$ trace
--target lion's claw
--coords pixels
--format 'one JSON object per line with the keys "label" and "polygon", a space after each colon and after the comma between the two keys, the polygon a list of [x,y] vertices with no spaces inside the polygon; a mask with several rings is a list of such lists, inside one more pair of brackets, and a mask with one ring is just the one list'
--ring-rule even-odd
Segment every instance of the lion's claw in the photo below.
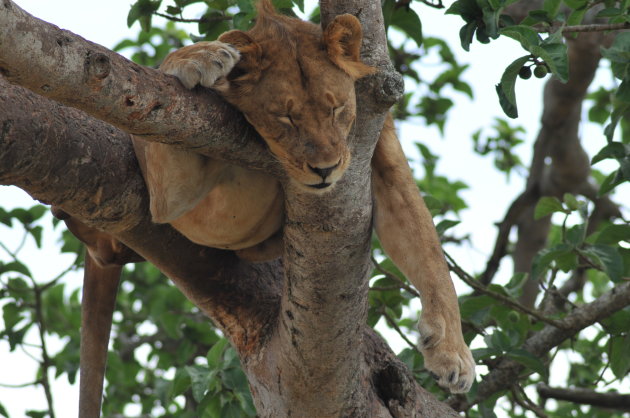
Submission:
{"label": "lion's claw", "polygon": [[464,393],[469,391],[475,379],[475,364],[471,352],[463,340],[460,329],[448,330],[442,321],[421,321],[419,327],[421,334],[421,344],[420,348],[424,358],[425,367],[440,386],[446,388],[452,393]]}

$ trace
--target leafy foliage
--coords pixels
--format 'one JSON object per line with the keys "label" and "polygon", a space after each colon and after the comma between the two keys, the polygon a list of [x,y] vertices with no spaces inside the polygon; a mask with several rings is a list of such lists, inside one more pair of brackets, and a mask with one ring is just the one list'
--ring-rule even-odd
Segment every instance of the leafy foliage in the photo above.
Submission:
{"label": "leafy foliage", "polygon": [[[490,371],[502,359],[511,359],[524,367],[516,383],[467,410],[470,417],[490,417],[500,410],[511,416],[522,416],[525,409],[535,409],[523,399],[524,389],[549,380],[560,358],[567,358],[565,386],[605,389],[627,386],[630,361],[630,307],[625,307],[552,350],[547,357],[539,358],[522,348],[527,339],[580,305],[591,301],[630,277],[630,223],[625,219],[607,220],[592,229],[589,223],[596,209],[576,195],[541,197],[533,213],[536,219],[553,219],[546,246],[538,252],[528,272],[516,273],[502,284],[484,284],[452,263],[451,268],[473,289],[459,297],[466,341],[471,342],[476,362]],[[235,351],[201,313],[153,267],[145,263],[126,269],[117,303],[108,370],[104,414],[108,416],[129,410],[148,416],[205,417],[239,417],[256,415],[247,382]],[[68,232],[62,235],[60,251],[74,255],[74,260],[56,278],[34,278],[21,247],[26,239],[41,247],[43,235],[55,230],[45,218],[45,206],[7,210],[0,207],[0,223],[23,235],[22,244],[10,249],[0,237],[0,300],[3,322],[0,338],[12,352],[31,345],[35,334],[39,370],[32,384],[46,389],[49,373],[76,382],[78,362],[79,293],[64,284],[66,274],[79,270],[83,262],[82,247]],[[567,50],[561,30],[581,23],[589,11],[598,6],[597,16],[610,24],[629,22],[628,1],[547,0],[518,24],[503,13],[514,0],[456,0],[445,13],[461,16],[463,23],[459,34],[461,46],[468,51],[476,41],[485,45],[500,37],[512,39],[519,56],[505,69],[496,89],[499,102],[507,117],[518,117],[515,83],[520,79],[550,74],[565,83],[569,76]],[[398,119],[420,117],[443,132],[457,93],[472,99],[474,91],[464,77],[468,65],[457,62],[448,42],[422,33],[422,2],[382,1],[393,64],[414,87],[394,109]],[[131,6],[127,24],[139,21],[143,30],[136,39],[120,41],[115,50],[132,49],[135,62],[157,67],[169,51],[191,40],[212,40],[227,29],[249,29],[255,16],[253,0],[175,0],[167,5],[160,0],[138,0]],[[601,49],[619,85],[591,93],[589,119],[606,126],[607,145],[592,157],[592,165],[607,160],[615,161],[619,168],[600,176],[599,196],[606,196],[630,178],[630,32],[619,32],[609,48]],[[368,324],[382,330],[403,335],[406,346],[398,355],[424,387],[443,399],[447,397],[423,367],[423,359],[415,344],[417,317],[413,303],[418,295],[374,240],[375,267],[370,284]],[[467,206],[464,182],[438,173],[439,157],[425,143],[417,142],[424,174],[417,182],[444,241],[456,245],[462,242],[449,236],[460,221],[454,220]],[[524,142],[525,128],[511,126],[507,120],[496,119],[493,126],[473,134],[473,150],[482,155],[491,155],[496,168],[507,175],[524,167],[516,147]],[[551,299],[559,287],[579,274],[588,284],[572,294],[561,309],[547,313],[521,305],[519,299],[533,278],[545,292],[541,302]],[[544,406],[548,416],[622,416],[601,409],[562,401]],[[276,0],[275,6],[289,13],[306,12],[303,0]],[[49,353],[45,342],[54,338],[63,341],[62,349]],[[179,28],[178,22],[195,22],[197,34],[188,34]],[[157,14],[171,20],[162,27],[154,22]],[[198,16],[188,15],[191,5],[203,7]],[[47,411],[27,411],[27,416],[47,416]],[[474,401],[478,387],[476,383],[466,400]],[[427,74],[429,60],[437,70]],[[0,417],[9,415],[0,403]],[[316,22],[319,16],[316,8],[311,17]],[[562,4],[570,9],[565,15]]]}

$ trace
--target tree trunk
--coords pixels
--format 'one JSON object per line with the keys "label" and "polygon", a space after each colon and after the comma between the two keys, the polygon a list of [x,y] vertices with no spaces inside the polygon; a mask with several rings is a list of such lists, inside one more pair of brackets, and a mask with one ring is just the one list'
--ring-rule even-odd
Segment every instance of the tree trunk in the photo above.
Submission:
{"label": "tree trunk", "polygon": [[[127,134],[195,149],[197,152],[283,177],[276,163],[243,118],[210,93],[185,91],[175,80],[156,71],[137,66],[114,53],[30,16],[8,0],[0,0],[0,99],[0,184],[18,185],[38,200],[54,204],[73,216],[116,237],[168,275],[183,293],[218,325],[238,351],[260,416],[436,416],[456,416],[455,412],[418,386],[410,372],[366,323],[372,209],[370,190],[370,158],[386,111],[400,93],[400,79],[388,66],[380,5],[377,1],[336,2],[334,12],[323,2],[322,15],[350,11],[366,22],[366,62],[378,64],[382,72],[359,85],[357,126],[350,140],[353,158],[344,180],[330,193],[314,197],[286,185],[285,253],[282,261],[259,264],[242,263],[232,252],[198,246],[186,240],[167,225],[152,224],[148,210],[148,196]],[[9,82],[21,85],[58,102],[81,109],[92,116],[45,99]]]}

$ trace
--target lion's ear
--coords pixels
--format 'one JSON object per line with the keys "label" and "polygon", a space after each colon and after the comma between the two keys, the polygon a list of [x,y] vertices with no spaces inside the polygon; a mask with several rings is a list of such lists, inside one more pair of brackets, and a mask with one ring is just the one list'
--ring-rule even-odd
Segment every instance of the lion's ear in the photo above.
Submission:
{"label": "lion's ear", "polygon": [[362,30],[360,22],[356,17],[349,14],[345,14],[336,17],[326,28],[323,34],[323,41],[327,49],[329,58],[341,69],[355,79],[374,73],[375,69],[361,62],[360,55],[360,50],[362,38]]}
{"label": "lion's ear", "polygon": [[227,76],[229,81],[238,83],[247,82],[257,82],[260,78],[262,67],[261,63],[262,57],[262,47],[256,42],[245,32],[237,30],[232,30],[221,35],[218,39],[219,41],[230,44],[236,48],[239,52],[241,57],[229,75]]}

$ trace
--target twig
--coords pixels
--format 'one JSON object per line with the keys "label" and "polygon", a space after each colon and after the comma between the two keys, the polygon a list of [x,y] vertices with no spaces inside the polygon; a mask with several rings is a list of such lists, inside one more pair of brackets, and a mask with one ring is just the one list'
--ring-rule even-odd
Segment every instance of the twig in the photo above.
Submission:
{"label": "twig", "polygon": [[394,328],[405,342],[414,350],[419,353],[421,353],[420,352],[416,344],[409,340],[399,327],[391,316],[386,312],[384,308],[380,308],[380,313],[384,316],[386,320],[392,328]]}
{"label": "twig", "polygon": [[461,280],[477,291],[500,301],[506,305],[513,308],[534,318],[541,322],[545,323],[558,328],[566,328],[564,324],[560,321],[548,318],[537,311],[529,308],[523,305],[509,297],[488,289],[487,287],[480,283],[462,269],[446,251],[445,255],[448,261],[449,267]]}
{"label": "twig", "polygon": [[189,19],[177,17],[157,12],[154,12],[153,14],[160,17],[176,22],[185,23],[199,23],[203,22],[210,23],[217,22],[233,20],[233,16],[217,16],[209,18],[204,17],[197,19]]}
{"label": "twig", "polygon": [[[625,23],[607,24],[597,24],[581,25],[567,26],[561,29],[563,34],[571,33],[586,32],[593,32],[614,31],[619,30],[630,29],[630,22],[623,22]],[[558,28],[553,26],[549,27],[545,27],[535,26],[534,29],[541,33],[546,33],[555,32]]]}
{"label": "twig", "polygon": [[20,384],[10,384],[0,383],[0,387],[2,387],[14,389],[19,389],[24,388],[35,385],[39,383],[39,381],[35,381],[33,382],[26,383]]}
{"label": "twig", "polygon": [[517,384],[513,384],[511,388],[511,393],[512,391],[514,401],[524,409],[532,411],[537,417],[542,418],[548,418],[547,414],[539,407],[532,402],[527,395],[521,386]]}
{"label": "twig", "polygon": [[49,381],[48,370],[51,365],[51,360],[48,353],[45,337],[46,326],[42,310],[42,289],[37,285],[35,281],[31,278],[33,285],[33,290],[35,294],[35,310],[37,321],[37,325],[41,344],[42,358],[40,365],[42,370],[41,373],[41,380],[40,382],[44,388],[46,398],[48,406],[48,410],[50,418],[55,418],[52,393]]}
{"label": "twig", "polygon": [[380,273],[384,275],[388,278],[398,283],[400,287],[410,293],[414,296],[419,298],[421,296],[416,289],[405,283],[399,278],[395,275],[388,271],[382,268],[373,256],[370,257],[375,267]]}

